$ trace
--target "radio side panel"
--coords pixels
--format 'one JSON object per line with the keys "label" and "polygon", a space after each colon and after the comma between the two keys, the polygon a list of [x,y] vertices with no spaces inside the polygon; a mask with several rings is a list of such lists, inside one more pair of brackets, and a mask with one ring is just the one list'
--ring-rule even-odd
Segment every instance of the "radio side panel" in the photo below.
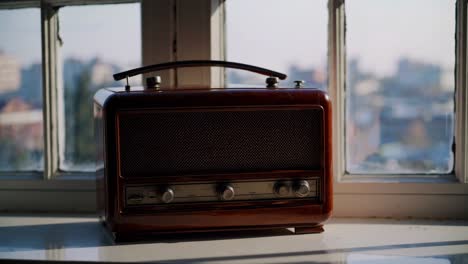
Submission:
{"label": "radio side panel", "polygon": [[116,99],[116,93],[106,89],[100,89],[94,96],[94,121],[95,129],[96,159],[96,203],[98,216],[111,230],[112,224],[111,205],[114,203],[111,194],[113,192],[111,186],[113,182],[109,173],[112,168],[112,164],[115,163],[115,156],[112,152],[112,144],[109,144],[109,139],[108,132],[112,133],[113,129],[108,127],[110,121],[113,119],[108,117],[112,114],[113,108],[109,107],[114,103],[110,103]]}
{"label": "radio side panel", "polygon": [[96,154],[96,204],[99,217],[104,218],[105,214],[106,189],[105,184],[104,171],[105,149],[104,141],[103,124],[103,115],[102,106],[94,102],[94,117]]}
{"label": "radio side panel", "polygon": [[332,127],[332,103],[330,97],[325,93],[321,93],[319,104],[323,107],[324,111],[324,142],[324,180],[323,189],[324,197],[322,210],[322,214],[328,218],[331,216],[333,208],[333,180],[334,182],[332,151],[333,132]]}

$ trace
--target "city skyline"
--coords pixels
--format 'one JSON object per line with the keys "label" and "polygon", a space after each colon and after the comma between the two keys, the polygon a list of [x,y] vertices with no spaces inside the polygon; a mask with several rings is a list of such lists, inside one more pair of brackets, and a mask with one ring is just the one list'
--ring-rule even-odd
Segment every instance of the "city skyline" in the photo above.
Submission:
{"label": "city skyline", "polygon": [[[389,78],[383,78],[361,71],[357,60],[351,63],[349,69],[350,80],[348,84],[347,125],[347,147],[347,165],[351,172],[361,172],[371,170],[376,173],[381,173],[389,169],[403,172],[427,170],[437,172],[450,170],[452,165],[451,142],[453,138],[453,86],[443,82],[444,71],[441,67],[403,58],[398,64],[398,73]],[[62,165],[66,168],[82,169],[91,167],[89,160],[92,156],[91,139],[82,136],[84,132],[77,129],[90,133],[92,125],[92,116],[90,102],[95,91],[99,88],[113,86],[113,80],[108,78],[108,71],[119,70],[118,66],[95,59],[88,61],[66,59],[64,65],[63,78],[66,133],[65,161]],[[23,147],[30,159],[40,158],[36,148],[41,146],[37,138],[38,132],[42,131],[41,119],[27,121],[24,125],[18,124],[10,116],[28,115],[33,112],[38,112],[38,118],[42,117],[40,108],[33,107],[36,96],[31,96],[31,83],[37,83],[41,76],[39,71],[21,74],[21,88],[14,92],[2,94],[0,102],[0,120],[4,121],[0,126],[0,134],[6,135],[11,127],[24,127],[24,138],[33,139],[33,148],[18,143],[15,147],[4,145],[10,149]],[[302,79],[309,78],[307,82],[315,87],[326,85],[326,80],[314,69],[303,70],[293,66],[290,71],[292,78]],[[419,140],[404,141],[405,137],[401,138],[402,131],[407,131]],[[3,157],[8,157],[4,161],[16,159],[6,154],[15,152],[5,152]],[[249,83],[241,76],[236,76],[240,83]],[[0,164],[0,169],[10,166]],[[26,126],[34,125],[34,129]],[[417,137],[420,132],[423,137]],[[31,65],[36,68],[40,65]]]}

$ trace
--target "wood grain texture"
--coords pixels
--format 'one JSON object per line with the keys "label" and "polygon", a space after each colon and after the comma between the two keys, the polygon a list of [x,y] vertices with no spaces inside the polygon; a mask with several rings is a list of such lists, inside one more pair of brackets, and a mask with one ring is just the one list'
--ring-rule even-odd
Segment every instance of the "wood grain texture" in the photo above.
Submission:
{"label": "wood grain texture", "polygon": [[[97,144],[104,144],[105,166],[103,175],[97,178],[99,188],[98,197],[102,217],[110,231],[123,237],[135,235],[189,232],[198,232],[247,229],[264,229],[294,227],[300,232],[306,232],[318,226],[330,217],[333,206],[332,197],[332,139],[331,104],[327,94],[323,91],[312,89],[221,89],[215,90],[144,91],[97,93],[101,96],[94,101],[102,107],[102,120],[104,128],[104,137],[97,140]],[[122,111],[135,110],[144,112],[148,109],[160,109],[175,110],[183,108],[206,109],[212,108],[221,109],[225,107],[232,110],[255,106],[260,111],[280,106],[297,107],[322,107],[324,112],[323,133],[323,151],[320,156],[321,168],[317,170],[301,170],[231,173],[224,173],[197,175],[185,175],[166,177],[119,177],[120,160],[118,151],[119,137],[116,121],[118,113]],[[155,184],[169,182],[222,181],[241,178],[249,179],[260,179],[320,177],[319,199],[283,199],[256,201],[242,201],[160,205],[126,208],[124,191],[127,184]]]}

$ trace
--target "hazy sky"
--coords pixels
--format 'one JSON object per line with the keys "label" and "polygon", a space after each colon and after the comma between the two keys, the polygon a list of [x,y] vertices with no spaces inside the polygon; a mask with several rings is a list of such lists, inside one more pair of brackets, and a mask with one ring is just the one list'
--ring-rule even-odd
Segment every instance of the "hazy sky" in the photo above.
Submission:
{"label": "hazy sky", "polygon": [[[384,75],[392,72],[398,58],[404,56],[452,67],[454,62],[455,0],[348,0],[346,4],[347,14],[347,52],[349,57],[360,57],[363,69]],[[227,0],[227,59],[266,67],[281,71],[285,71],[291,63],[303,67],[322,67],[326,65],[327,49],[327,31],[328,17],[326,0]],[[67,7],[60,10],[60,33],[63,40],[62,57],[73,56],[87,59],[98,56],[105,60],[121,64],[136,63],[140,62],[141,45],[140,34],[140,12],[138,3],[112,6]],[[0,10],[0,49],[20,59],[22,63],[27,64],[40,60],[40,14],[38,9]]]}
{"label": "hazy sky", "polygon": [[[446,67],[454,67],[455,0],[346,0],[347,22],[347,53],[349,57],[360,57],[362,67],[366,70],[387,74],[394,70],[395,63],[400,56],[407,56],[433,63],[442,64]],[[228,59],[247,62],[284,71],[290,62],[304,66],[315,66],[326,65],[327,49],[327,39],[328,11],[327,0],[227,0]]]}
{"label": "hazy sky", "polygon": [[40,14],[39,9],[19,9],[15,10],[0,10],[0,50],[19,59],[22,64],[29,64],[32,62],[39,61],[41,57],[40,53],[41,49],[40,30]]}
{"label": "hazy sky", "polygon": [[[60,30],[60,35],[63,41],[61,52],[64,58],[70,56],[87,59],[98,57],[111,62],[122,64],[141,62],[140,4],[121,4],[114,6],[107,5],[95,6],[75,6],[62,8],[59,12]],[[26,64],[39,61],[41,57],[40,50],[40,14],[39,9],[19,9],[17,10],[0,10],[0,49],[19,58],[21,62]]]}
{"label": "hazy sky", "polygon": [[[395,70],[395,62],[400,56],[404,56],[423,61],[442,65],[448,69],[453,69],[455,58],[455,0],[351,0],[346,3],[347,17],[347,51],[350,57],[361,55],[362,65],[367,71],[376,71],[381,74],[390,73]],[[376,32],[376,28],[381,30]]]}

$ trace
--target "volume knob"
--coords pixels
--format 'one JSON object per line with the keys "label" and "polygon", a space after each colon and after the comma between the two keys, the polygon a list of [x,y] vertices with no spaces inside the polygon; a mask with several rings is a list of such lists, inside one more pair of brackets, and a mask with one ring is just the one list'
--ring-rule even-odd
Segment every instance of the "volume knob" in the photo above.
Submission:
{"label": "volume knob", "polygon": [[174,192],[171,188],[167,187],[163,189],[161,193],[160,198],[163,203],[168,203],[172,202],[175,197],[175,193]]}
{"label": "volume knob", "polygon": [[224,200],[225,201],[234,199],[235,195],[235,191],[233,187],[230,185],[223,185],[219,188],[218,192],[218,196],[220,200]]}
{"label": "volume knob", "polygon": [[277,196],[282,197],[288,196],[290,192],[290,188],[286,183],[282,182],[277,182],[274,187],[274,192]]}
{"label": "volume knob", "polygon": [[294,192],[297,197],[305,197],[309,195],[310,191],[310,187],[308,182],[304,180],[300,180],[294,184],[293,189]]}

